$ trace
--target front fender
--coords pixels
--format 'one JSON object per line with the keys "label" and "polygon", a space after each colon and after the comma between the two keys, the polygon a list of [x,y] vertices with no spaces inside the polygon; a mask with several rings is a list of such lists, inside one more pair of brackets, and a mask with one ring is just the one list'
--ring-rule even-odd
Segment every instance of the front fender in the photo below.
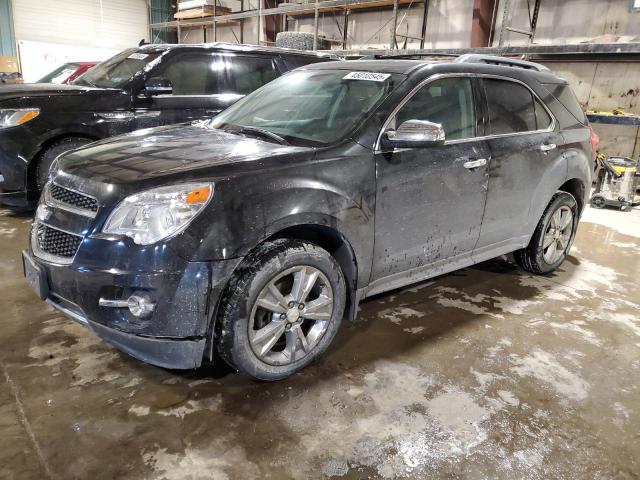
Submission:
{"label": "front fender", "polygon": [[301,166],[270,170],[266,169],[258,174],[236,176],[216,183],[214,198],[207,212],[200,218],[189,236],[193,241],[193,245],[184,247],[195,253],[193,260],[206,261],[242,257],[262,242],[288,228],[304,225],[316,225],[333,229],[348,241],[356,257],[358,265],[358,279],[369,279],[373,248],[375,193],[375,174],[370,152],[359,155],[353,155],[325,160],[313,160]]}

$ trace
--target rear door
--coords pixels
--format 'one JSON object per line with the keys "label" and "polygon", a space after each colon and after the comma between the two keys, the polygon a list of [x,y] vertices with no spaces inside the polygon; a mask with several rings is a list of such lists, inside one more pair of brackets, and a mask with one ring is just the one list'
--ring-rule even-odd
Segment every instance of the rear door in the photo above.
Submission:
{"label": "rear door", "polygon": [[515,80],[491,77],[479,79],[486,99],[487,130],[490,165],[488,192],[484,217],[475,259],[482,260],[496,255],[495,249],[502,249],[506,252],[522,246],[530,235],[531,214],[539,199],[535,198],[536,188],[557,159],[563,140],[549,111],[527,85]]}
{"label": "rear door", "polygon": [[[430,81],[416,91],[394,115],[388,129],[394,129],[407,120],[426,120],[444,125],[446,138],[445,145],[422,148],[404,148],[388,152],[380,151],[375,154],[377,177],[375,233],[373,281],[395,275],[401,277],[408,271],[422,269],[431,273],[447,270],[453,265],[470,264],[470,257],[479,235],[486,194],[486,141],[480,138],[483,134],[481,119],[475,105],[477,94],[472,77],[453,76]],[[395,280],[389,278],[386,283],[395,286]],[[396,286],[405,282],[399,279]]]}

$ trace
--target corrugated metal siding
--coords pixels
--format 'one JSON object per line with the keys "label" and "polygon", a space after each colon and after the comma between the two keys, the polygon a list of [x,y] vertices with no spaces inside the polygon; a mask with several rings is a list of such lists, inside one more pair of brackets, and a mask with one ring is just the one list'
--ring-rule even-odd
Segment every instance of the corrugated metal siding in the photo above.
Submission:
{"label": "corrugated metal siding", "polygon": [[68,44],[91,47],[122,49],[137,45],[140,40],[148,37],[148,12],[146,0],[67,0],[63,2],[54,0],[12,0],[15,36],[18,41],[25,40],[49,43]]}
{"label": "corrugated metal siding", "polygon": [[5,56],[15,56],[16,54],[11,11],[11,4],[10,0],[0,0],[0,55]]}

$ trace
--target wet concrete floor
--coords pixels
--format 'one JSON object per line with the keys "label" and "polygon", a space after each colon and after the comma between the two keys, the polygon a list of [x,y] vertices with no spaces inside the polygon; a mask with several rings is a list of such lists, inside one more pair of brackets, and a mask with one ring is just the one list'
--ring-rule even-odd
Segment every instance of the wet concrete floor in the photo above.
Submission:
{"label": "wet concrete floor", "polygon": [[508,259],[498,259],[364,302],[357,323],[344,325],[325,358],[290,379],[276,383],[258,383],[218,367],[184,374],[147,366],[99,341],[92,333],[40,302],[23,281],[19,253],[26,241],[30,218],[0,210],[0,366],[0,478],[31,479],[45,478],[225,479],[404,478],[527,479],[640,478],[640,211],[587,210],[571,255],[558,273],[545,277],[534,277],[517,269]]}

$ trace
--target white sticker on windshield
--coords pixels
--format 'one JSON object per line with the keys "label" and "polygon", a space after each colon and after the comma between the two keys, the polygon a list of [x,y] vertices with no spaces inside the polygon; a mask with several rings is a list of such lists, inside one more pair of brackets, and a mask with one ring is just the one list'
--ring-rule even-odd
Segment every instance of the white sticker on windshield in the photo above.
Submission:
{"label": "white sticker on windshield", "polygon": [[140,53],[134,53],[130,55],[129,54],[128,58],[139,60],[143,60],[147,58],[148,56],[148,54]]}
{"label": "white sticker on windshield", "polygon": [[391,76],[390,74],[386,73],[364,72],[351,72],[343,77],[343,79],[354,80],[365,80],[369,81],[382,82]]}

